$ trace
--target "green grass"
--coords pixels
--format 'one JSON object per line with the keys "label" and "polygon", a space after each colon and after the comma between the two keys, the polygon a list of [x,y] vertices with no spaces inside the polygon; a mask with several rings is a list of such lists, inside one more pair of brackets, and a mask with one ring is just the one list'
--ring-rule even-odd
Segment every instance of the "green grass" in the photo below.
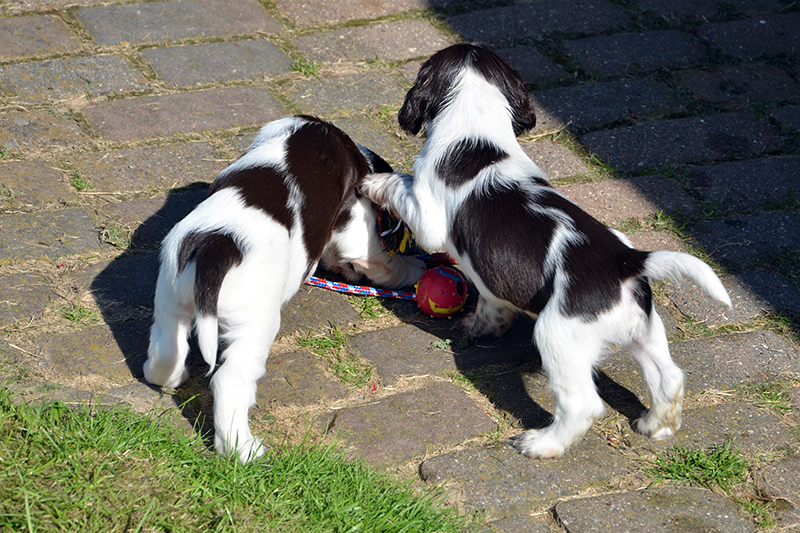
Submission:
{"label": "green grass", "polygon": [[292,69],[298,72],[307,77],[318,77],[319,72],[320,68],[320,64],[313,60],[309,61],[301,57],[295,61],[292,65]]}
{"label": "green grass", "polygon": [[361,461],[347,461],[333,446],[283,444],[274,446],[268,459],[243,465],[210,452],[196,433],[176,429],[174,410],[143,416],[124,408],[67,407],[60,402],[36,406],[14,406],[6,389],[0,387],[0,531],[156,532],[235,531],[304,532],[453,532],[465,530],[468,520],[441,506],[441,496],[433,492],[415,493],[410,486],[368,469]]}
{"label": "green grass", "polygon": [[346,335],[340,331],[338,325],[333,324],[328,332],[321,334],[298,339],[300,346],[304,347],[325,358],[331,370],[339,380],[356,388],[362,387],[368,383],[372,374],[372,368],[362,363],[356,356],[347,353],[345,347],[347,339]]}
{"label": "green grass", "polygon": [[101,236],[103,241],[123,250],[128,248],[130,246],[132,238],[132,231],[125,225],[115,221],[110,221],[102,231]]}
{"label": "green grass", "polygon": [[86,307],[81,304],[76,305],[67,305],[61,309],[61,316],[77,325],[89,325],[99,322],[100,319],[97,311]]}
{"label": "green grass", "polygon": [[87,191],[93,187],[91,181],[86,177],[76,171],[72,173],[69,179],[70,184],[76,191],[81,192]]}
{"label": "green grass", "polygon": [[708,450],[693,450],[680,446],[676,446],[664,454],[656,457],[645,470],[659,480],[674,480],[683,481],[709,488],[717,487],[728,493],[733,485],[745,482],[749,465],[747,461],[739,455],[738,449],[733,448],[732,442],[727,442],[725,445]]}
{"label": "green grass", "polygon": [[391,314],[391,312],[384,307],[381,299],[373,296],[362,296],[346,295],[346,298],[350,304],[354,307],[361,317],[365,319],[377,319]]}

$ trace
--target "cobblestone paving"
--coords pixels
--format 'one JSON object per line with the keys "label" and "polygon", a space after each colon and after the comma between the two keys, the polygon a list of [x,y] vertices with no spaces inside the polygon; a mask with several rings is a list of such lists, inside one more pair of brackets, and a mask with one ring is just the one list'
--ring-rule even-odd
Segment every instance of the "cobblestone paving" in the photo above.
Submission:
{"label": "cobblestone paving", "polygon": [[[305,286],[284,311],[281,339],[274,346],[251,418],[257,434],[335,433],[350,450],[376,467],[421,484],[441,484],[461,511],[483,513],[487,532],[685,531],[750,532],[762,527],[740,504],[744,500],[765,502],[775,530],[800,530],[800,380],[800,11],[790,0],[173,0],[109,5],[103,0],[0,0],[0,375],[25,399],[126,403],[141,411],[191,400],[184,412],[191,421],[211,408],[204,368],[195,357],[191,382],[168,396],[142,382],[160,238],[203,198],[209,181],[247,146],[262,123],[294,113],[312,113],[331,120],[406,172],[422,141],[400,133],[395,116],[422,60],[449,43],[477,40],[489,43],[513,63],[530,85],[539,125],[519,140],[528,154],[547,171],[561,191],[606,224],[626,232],[639,248],[689,251],[709,260],[720,272],[735,308],[723,314],[692,286],[677,282],[656,286],[658,308],[667,325],[674,360],[687,372],[685,427],[674,437],[657,443],[633,433],[630,425],[648,401],[636,368],[624,354],[610,354],[596,379],[608,415],[559,460],[533,461],[516,454],[506,439],[524,428],[546,425],[554,406],[531,339],[533,320],[521,318],[503,339],[465,343],[451,321],[430,319],[408,302],[386,301],[376,304]],[[752,465],[748,481],[731,493],[672,482],[654,484],[646,462],[678,445],[693,449],[718,447],[731,440]],[[359,362],[365,376],[358,384],[338,379],[330,353],[318,354],[298,341],[330,333],[334,323],[346,339],[337,356]]]}

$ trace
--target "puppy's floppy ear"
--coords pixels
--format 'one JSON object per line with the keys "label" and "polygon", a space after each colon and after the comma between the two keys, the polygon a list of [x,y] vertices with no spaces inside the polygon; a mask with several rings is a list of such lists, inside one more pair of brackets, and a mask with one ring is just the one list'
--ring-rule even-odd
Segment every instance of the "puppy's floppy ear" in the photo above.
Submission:
{"label": "puppy's floppy ear", "polygon": [[428,98],[429,96],[423,88],[419,87],[420,81],[418,76],[416,84],[408,91],[405,97],[404,103],[398,115],[398,122],[402,129],[415,136],[420,130],[425,119],[425,113],[428,106]]}
{"label": "puppy's floppy ear", "polygon": [[497,58],[502,64],[501,70],[502,75],[499,81],[498,86],[508,102],[512,112],[512,121],[515,134],[518,136],[525,131],[532,129],[536,124],[536,118],[534,110],[531,105],[527,85],[517,71],[503,58],[498,55]]}

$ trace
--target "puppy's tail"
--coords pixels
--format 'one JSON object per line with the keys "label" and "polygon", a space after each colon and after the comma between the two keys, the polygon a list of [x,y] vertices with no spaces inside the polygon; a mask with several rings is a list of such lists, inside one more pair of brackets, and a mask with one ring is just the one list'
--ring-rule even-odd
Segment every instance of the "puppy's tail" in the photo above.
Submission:
{"label": "puppy's tail", "polygon": [[204,360],[210,367],[208,374],[209,375],[214,371],[216,364],[218,345],[218,319],[216,315],[212,315],[198,314],[195,318],[195,330],[200,351]]}
{"label": "puppy's tail", "polygon": [[195,261],[194,294],[196,312],[195,325],[199,348],[204,359],[210,367],[209,374],[214,371],[217,359],[219,327],[218,314],[218,301],[222,284],[229,270],[241,264],[244,253],[231,236],[216,232],[211,232],[188,237],[187,240],[193,239],[194,248],[190,255]]}
{"label": "puppy's tail", "polygon": [[691,280],[695,283],[714,299],[730,308],[733,306],[729,296],[720,279],[711,268],[703,261],[691,255],[684,253],[664,251],[649,252],[644,265],[644,274],[653,279],[668,279],[672,280],[687,279]]}

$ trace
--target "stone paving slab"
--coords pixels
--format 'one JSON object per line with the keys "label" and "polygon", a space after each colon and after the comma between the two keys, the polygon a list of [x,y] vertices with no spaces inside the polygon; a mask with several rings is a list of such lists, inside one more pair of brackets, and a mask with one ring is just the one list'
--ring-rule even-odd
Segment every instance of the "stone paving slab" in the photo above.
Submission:
{"label": "stone paving slab", "polygon": [[184,46],[144,49],[141,55],[152,67],[159,79],[172,86],[183,87],[201,84],[239,80],[271,78],[290,70],[292,63],[289,57],[272,42],[261,40],[226,42]]}
{"label": "stone paving slab", "polygon": [[107,96],[119,96],[148,89],[147,81],[143,74],[127,59],[119,55],[105,55],[101,56],[67,58],[35,63],[23,63],[0,67],[0,94],[7,96],[17,96],[34,101],[41,100],[57,100],[84,95],[88,97]]}
{"label": "stone paving slab", "polygon": [[30,320],[40,317],[47,306],[57,298],[52,281],[40,274],[34,273],[12,273],[0,276],[0,330],[16,324],[24,325]]}
{"label": "stone paving slab", "polygon": [[[794,346],[785,339],[773,332],[756,330],[752,332],[723,335],[679,342],[670,342],[671,359],[684,371],[686,397],[690,398],[712,391],[727,390],[761,382],[788,381],[800,374],[800,356]],[[599,367],[611,383],[603,379],[598,386],[609,391],[610,399],[621,401],[617,410],[628,409],[635,410],[636,402],[630,397],[630,393],[643,402],[647,401],[648,394],[638,366],[626,353],[611,352]]]}
{"label": "stone paving slab", "polygon": [[592,171],[579,156],[564,146],[555,142],[540,140],[532,142],[521,143],[523,150],[540,168],[544,170],[550,179],[555,179],[572,177],[587,176],[592,174]]}
{"label": "stone paving slab", "polygon": [[610,166],[621,171],[634,172],[660,168],[665,165],[712,162],[735,157],[751,157],[779,149],[782,143],[766,123],[751,115],[733,113],[673,120],[653,124],[630,126],[588,133],[581,137],[581,142],[591,151],[608,162]]}
{"label": "stone paving slab", "polygon": [[154,253],[136,255],[121,255],[109,261],[103,261],[80,270],[73,271],[65,281],[77,295],[87,294],[100,309],[106,322],[119,322],[143,315],[151,316],[158,271],[158,255]]}
{"label": "stone paving slab", "polygon": [[83,46],[80,40],[61,19],[52,15],[40,15],[36,16],[0,19],[0,59],[7,59],[44,54],[64,53],[78,50]]}
{"label": "stone paving slab", "polygon": [[619,533],[671,533],[677,531],[693,531],[737,533],[754,533],[756,529],[741,513],[739,509],[733,502],[707,489],[661,484],[641,491],[604,495],[559,502],[555,507],[555,514],[562,525],[571,533],[585,533],[593,531],[613,531]]}
{"label": "stone paving slab", "polygon": [[661,440],[656,440],[634,433],[629,436],[634,447],[662,453],[675,446],[693,449],[711,449],[722,446],[729,441],[744,454],[765,455],[784,452],[792,449],[797,443],[797,437],[793,435],[788,425],[774,412],[746,403],[735,402],[688,409],[683,414],[681,429],[674,436]]}
{"label": "stone paving slab", "polygon": [[697,64],[702,59],[702,50],[686,36],[677,30],[665,30],[639,33],[623,33],[610,36],[594,37],[564,43],[568,54],[577,60],[583,70],[597,76],[644,72],[666,68],[683,68]]}
{"label": "stone paving slab", "polygon": [[513,48],[503,48],[496,50],[500,55],[504,57],[521,76],[526,83],[536,85],[551,82],[555,82],[567,79],[571,76],[565,69],[534,48],[530,47],[515,47]]}
{"label": "stone paving slab", "polygon": [[42,335],[37,340],[37,344],[42,348],[44,360],[49,370],[56,372],[65,379],[78,382],[82,380],[99,380],[107,389],[109,381],[119,385],[134,379],[143,379],[142,368],[146,358],[151,320],[139,320],[129,322],[115,324],[111,326],[103,324],[82,329],[71,329],[61,332],[58,336]]}
{"label": "stone paving slab", "polygon": [[591,33],[605,28],[625,25],[630,20],[621,10],[609,2],[603,0],[595,1],[577,0],[568,4],[555,0],[541,0],[531,3],[474,11],[466,14],[454,16],[447,19],[448,24],[466,40],[498,44],[508,41],[511,36],[517,39],[548,33]]}
{"label": "stone paving slab", "polygon": [[535,92],[531,94],[532,102],[537,114],[537,129],[545,131],[562,128],[573,130],[593,129],[620,121],[659,116],[683,110],[683,104],[674,98],[671,91],[664,85],[654,80],[624,79],[616,81],[594,84],[591,91],[587,91],[579,85]]}
{"label": "stone paving slab", "polygon": [[720,263],[734,267],[763,255],[788,252],[800,249],[800,217],[790,213],[777,212],[770,214],[701,222],[692,226],[688,233]]}
{"label": "stone paving slab", "polygon": [[89,214],[82,208],[66,208],[60,210],[36,213],[12,214],[0,215],[0,264],[7,262],[36,260],[48,262],[66,256],[99,252],[101,248],[94,222]]}
{"label": "stone paving slab", "polygon": [[781,70],[765,65],[747,65],[739,67],[727,67],[715,72],[704,70],[689,70],[678,72],[675,77],[678,85],[688,90],[695,98],[712,104],[722,109],[730,110],[747,108],[754,102],[772,101],[776,102],[797,103],[800,99],[800,86]]}
{"label": "stone paving slab", "polygon": [[[769,157],[743,161],[729,162],[692,168],[687,177],[688,184],[698,191],[707,202],[726,212],[745,213],[773,208],[789,201],[791,195],[796,194],[800,172],[800,157],[790,156],[788,157]],[[752,179],[758,175],[770,176],[767,180]]]}
{"label": "stone paving slab", "polygon": [[305,26],[381,17],[414,9],[426,9],[446,5],[451,0],[353,0],[342,3],[325,0],[303,0],[299,2],[295,0],[277,0],[276,4],[280,12],[295,23],[301,26]]}
{"label": "stone paving slab", "polygon": [[602,440],[590,433],[570,449],[568,453],[557,460],[534,460],[524,457],[510,446],[504,444],[491,447],[469,448],[433,457],[424,461],[420,466],[420,474],[423,480],[430,484],[444,484],[455,492],[460,509],[467,512],[484,511],[488,518],[499,518],[542,509],[550,506],[561,498],[574,496],[588,490],[602,487],[615,477],[625,474],[625,462],[621,455],[605,444]]}
{"label": "stone paving slab", "polygon": [[549,533],[552,531],[549,525],[547,518],[543,515],[532,516],[528,514],[521,514],[487,522],[487,525],[493,528],[492,530],[500,531],[506,533]]}
{"label": "stone paving slab", "polygon": [[83,25],[98,45],[107,46],[125,43],[139,44],[158,43],[203,37],[221,37],[234,35],[253,34],[257,32],[276,33],[283,28],[272,19],[256,0],[199,0],[193,1],[180,0],[83,8],[76,11],[75,16]]}
{"label": "stone paving slab", "polygon": [[656,176],[647,176],[634,178],[615,180],[607,180],[577,185],[562,186],[558,190],[594,217],[604,223],[612,226],[630,219],[643,219],[654,216],[661,211],[667,215],[681,214],[690,216],[697,211],[696,203],[676,182]]}
{"label": "stone paving slab", "polygon": [[[358,324],[361,320],[360,316],[341,294],[324,289],[307,286],[303,286],[293,298],[282,308],[282,322],[279,337],[302,331],[312,334],[325,331],[335,324],[344,330],[351,324]],[[324,314],[320,311],[324,309]]]}
{"label": "stone paving slab", "polygon": [[178,134],[258,125],[286,116],[286,112],[267,90],[253,87],[234,87],[193,92],[117,100],[91,106],[85,110],[85,116],[89,125],[105,138],[114,141],[125,141],[172,136]]}
{"label": "stone paving slab", "polygon": [[800,13],[789,14],[706,24],[698,30],[700,34],[727,53],[739,57],[754,58],[765,54],[794,53],[800,47]]}
{"label": "stone paving slab", "polygon": [[686,396],[698,394],[710,389],[732,387],[745,383],[758,383],[759,381],[790,380],[800,374],[800,357],[794,347],[782,337],[770,331],[753,331],[747,333],[724,335],[671,344],[672,359],[684,370],[686,377]]}
{"label": "stone paving slab", "polygon": [[783,128],[799,131],[800,133],[800,106],[790,106],[777,109],[771,112],[770,117],[777,121]]}
{"label": "stone paving slab", "polygon": [[319,357],[303,351],[290,351],[270,355],[267,362],[266,374],[258,383],[256,398],[258,404],[267,408],[276,405],[293,405],[306,406],[316,404],[322,401],[332,401],[341,399],[347,394],[347,387],[327,373],[324,361]]}
{"label": "stone paving slab", "polygon": [[778,526],[784,528],[800,526],[800,457],[791,457],[765,466],[758,473],[758,479],[760,483],[760,488],[766,490],[768,494],[779,501],[780,507],[777,517]]}
{"label": "stone paving slab", "polygon": [[328,431],[334,433],[352,447],[372,465],[400,465],[415,457],[421,457],[431,450],[460,443],[471,437],[496,430],[497,425],[488,414],[479,409],[476,404],[457,387],[447,382],[408,392],[398,393],[367,404],[339,409],[322,417],[321,422]]}
{"label": "stone paving slab", "polygon": [[376,113],[385,108],[399,108],[404,101],[406,88],[402,86],[400,79],[372,68],[351,74],[333,75],[323,79],[302,80],[281,89],[285,96],[296,107],[299,112],[329,118],[344,115]]}
{"label": "stone paving slab", "polygon": [[170,194],[166,200],[162,197],[146,198],[124,202],[110,203],[103,206],[102,212],[108,216],[110,220],[122,225],[125,229],[133,232],[131,239],[131,244],[136,251],[156,250],[173,226],[192,211],[195,207],[207,197],[207,189],[203,189],[180,194]]}
{"label": "stone paving slab", "polygon": [[741,324],[755,318],[784,311],[800,312],[800,291],[779,274],[766,271],[758,271],[729,276],[723,276],[722,280],[733,303],[733,310],[725,310],[694,284],[682,281],[665,285],[667,295],[680,311],[694,321],[702,323],[710,327],[717,327],[725,325]]}
{"label": "stone paving slab", "polygon": [[343,59],[355,61],[378,60],[393,62],[430,55],[443,48],[455,43],[454,39],[442,33],[427,21],[419,20],[400,20],[394,22],[345,27],[327,31],[303,34],[294,42],[306,56],[317,61],[337,62]]}
{"label": "stone paving slab", "polygon": [[636,248],[641,250],[650,251],[665,250],[669,251],[686,252],[686,246],[674,235],[670,233],[653,231],[643,231],[645,232],[628,233],[627,236],[634,246]]}
{"label": "stone paving slab", "polygon": [[80,174],[91,182],[93,192],[136,192],[184,187],[199,182],[211,182],[230,162],[220,154],[211,144],[204,142],[191,142],[187,143],[172,143],[155,146],[145,146],[137,148],[96,152],[86,152],[71,156],[70,163]]}
{"label": "stone paving slab", "polygon": [[0,163],[0,202],[0,208],[49,204],[55,204],[69,200],[74,200],[74,192],[66,185],[61,172],[49,165],[34,161],[10,161],[5,163]]}
{"label": "stone paving slab", "polygon": [[73,121],[42,110],[20,111],[0,114],[0,148],[4,148],[10,156],[20,158],[29,158],[47,150],[52,151],[62,151],[68,149],[85,148],[91,145],[89,138],[85,135],[77,124]]}
{"label": "stone paving slab", "polygon": [[358,335],[349,340],[348,347],[351,353],[370,362],[387,385],[394,385],[401,376],[418,376],[427,375],[442,376],[447,371],[455,371],[457,367],[453,359],[453,354],[447,350],[439,349],[435,347],[440,339],[435,335],[423,331],[415,326],[404,325],[391,328],[367,332]]}

